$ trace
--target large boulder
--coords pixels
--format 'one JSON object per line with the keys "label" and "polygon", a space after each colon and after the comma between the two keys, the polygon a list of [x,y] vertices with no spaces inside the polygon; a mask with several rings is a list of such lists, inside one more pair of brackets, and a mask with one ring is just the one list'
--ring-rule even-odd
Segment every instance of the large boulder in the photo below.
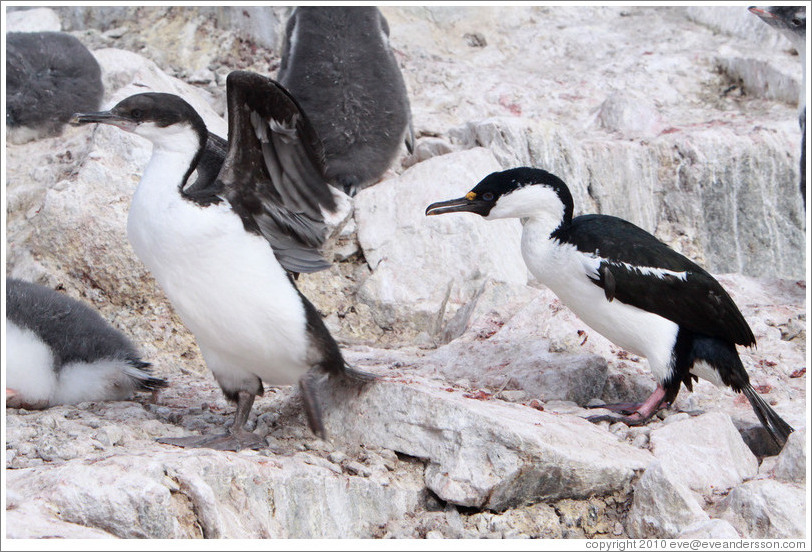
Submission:
{"label": "large boulder", "polygon": [[807,510],[808,496],[802,485],[786,483],[768,479],[747,482],[733,489],[719,505],[720,513],[719,517],[731,523],[744,538],[761,539],[800,539],[806,537]]}
{"label": "large boulder", "polygon": [[[754,476],[758,470],[758,462],[755,456],[746,445],[727,414],[719,412],[711,412],[697,417],[671,423],[652,431],[650,436],[652,452],[660,461],[665,469],[686,486],[696,491],[709,493],[713,490],[723,491],[739,484],[744,480]],[[685,458],[690,458],[692,462],[686,462]]]}
{"label": "large boulder", "polygon": [[426,217],[425,210],[430,203],[462,196],[484,177],[500,168],[490,151],[483,149],[475,149],[430,159],[412,167],[399,176],[363,190],[355,197],[355,215],[358,226],[358,239],[372,274],[359,289],[359,299],[371,307],[379,325],[383,327],[404,326],[418,333],[422,331],[437,333],[462,304],[470,300],[486,279],[523,284],[527,282],[527,270],[520,253],[520,224],[517,220],[486,221],[477,215],[466,213]]}

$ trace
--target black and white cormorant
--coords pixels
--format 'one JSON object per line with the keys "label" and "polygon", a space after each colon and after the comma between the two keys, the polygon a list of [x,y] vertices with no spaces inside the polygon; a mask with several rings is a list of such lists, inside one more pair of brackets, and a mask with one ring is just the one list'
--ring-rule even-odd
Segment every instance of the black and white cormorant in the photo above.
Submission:
{"label": "black and white cormorant", "polygon": [[100,66],[95,58],[79,40],[71,35],[59,32],[33,32],[29,33],[7,33],[6,38],[6,122],[10,141],[18,143],[61,133],[63,126],[76,111],[98,110],[103,94]]}
{"label": "black and white cormorant", "polygon": [[793,430],[754,390],[737,352],[736,345],[753,346],[755,341],[752,331],[729,295],[710,274],[642,229],[623,219],[605,215],[585,215],[573,218],[573,200],[567,185],[554,175],[543,170],[523,167],[494,173],[486,177],[463,198],[431,204],[426,211],[427,216],[466,211],[478,214],[487,219],[520,218],[523,225],[521,250],[530,272],[588,325],[620,347],[646,358],[658,384],[653,394],[642,404],[620,405],[617,410],[630,415],[616,419],[632,424],[642,424],[664,405],[675,400],[682,382],[691,391],[694,378],[701,377],[719,386],[725,385],[746,395],[763,427],[781,446]]}
{"label": "black and white cormorant", "polygon": [[128,97],[106,112],[75,115],[74,123],[107,123],[151,140],[153,153],[133,197],[126,232],[135,252],[152,273],[195,338],[205,360],[228,400],[238,403],[233,426],[226,435],[164,439],[160,442],[184,446],[234,449],[264,446],[264,440],[244,428],[256,395],[263,394],[263,381],[275,386],[299,382],[310,427],[317,436],[325,436],[314,383],[325,374],[364,383],[373,377],[349,367],[314,306],[299,292],[289,273],[318,271],[330,266],[319,250],[324,241],[327,223],[338,207],[341,193],[326,184],[322,148],[316,133],[295,100],[277,82],[252,72],[234,71],[227,76],[228,142],[211,135],[197,112],[181,98],[171,94],[145,93]]}
{"label": "black and white cormorant", "polygon": [[800,57],[803,72],[798,103],[798,117],[802,135],[800,169],[800,188],[805,206],[806,204],[806,150],[805,146],[806,126],[806,111],[805,104],[808,91],[805,84],[806,80],[806,19],[805,6],[768,6],[760,7],[754,6],[747,9],[766,23],[779,31],[788,38]]}
{"label": "black and white cormorant", "polygon": [[129,400],[135,391],[152,391],[166,386],[166,381],[150,374],[150,364],[142,360],[136,348],[127,336],[112,326],[96,311],[84,303],[47,287],[16,279],[6,278],[6,340],[3,346],[6,357],[6,385],[7,407],[37,409],[89,401]]}
{"label": "black and white cormorant", "polygon": [[308,115],[324,145],[328,178],[351,196],[361,189],[376,182],[391,165],[405,138],[408,151],[412,152],[414,140],[409,100],[403,77],[389,42],[389,25],[377,7],[316,6],[296,8],[287,23],[281,63],[277,78],[296,99]]}

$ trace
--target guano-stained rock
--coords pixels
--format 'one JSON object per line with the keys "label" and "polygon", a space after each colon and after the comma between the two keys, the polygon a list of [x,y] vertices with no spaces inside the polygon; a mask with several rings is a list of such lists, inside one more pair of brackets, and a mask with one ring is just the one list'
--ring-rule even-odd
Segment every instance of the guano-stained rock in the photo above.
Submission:
{"label": "guano-stained rock", "polygon": [[459,505],[500,511],[532,501],[566,498],[581,498],[627,490],[636,473],[653,460],[649,453],[619,442],[585,420],[565,415],[554,415],[528,408],[485,399],[477,395],[466,395],[435,385],[429,386],[416,375],[388,377],[369,386],[350,401],[346,397],[354,391],[339,391],[326,385],[321,388],[327,433],[387,448],[412,456],[427,459],[426,485],[443,500]]}
{"label": "guano-stained rock", "polygon": [[[755,476],[758,470],[758,461],[746,445],[727,414],[719,412],[711,412],[666,425],[651,432],[650,438],[652,451],[662,464],[664,470],[691,489],[701,492],[708,492],[712,489],[723,490],[736,486],[745,479]],[[691,461],[685,462],[688,457]]]}
{"label": "guano-stained rock", "polygon": [[628,516],[627,529],[631,538],[674,538],[687,528],[695,524],[708,521],[709,517],[702,509],[699,495],[691,490],[663,465],[662,461],[657,461],[648,466],[645,472],[635,485],[633,504]]}
{"label": "guano-stained rock", "polygon": [[767,479],[749,481],[733,489],[721,503],[719,517],[731,523],[743,538],[764,539],[794,539],[805,538],[808,497],[802,485],[792,484]]}

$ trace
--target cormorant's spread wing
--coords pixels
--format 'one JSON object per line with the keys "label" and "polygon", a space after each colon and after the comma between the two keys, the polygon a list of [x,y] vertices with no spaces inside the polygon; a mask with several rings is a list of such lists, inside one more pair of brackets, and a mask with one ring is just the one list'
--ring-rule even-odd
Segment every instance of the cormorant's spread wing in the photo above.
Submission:
{"label": "cormorant's spread wing", "polygon": [[255,73],[236,71],[227,76],[227,95],[229,132],[228,151],[218,178],[223,186],[223,195],[242,219],[247,229],[259,233],[268,240],[282,266],[292,272],[314,272],[330,266],[319,250],[326,238],[325,213],[334,213],[337,208],[336,200],[324,177],[324,154],[320,139],[293,97],[279,83]]}
{"label": "cormorant's spread wing", "polygon": [[594,283],[604,289],[607,300],[616,300],[662,316],[691,331],[713,337],[717,337],[747,346],[756,345],[753,333],[737,306],[716,279],[699,266],[661,242],[654,236],[625,220],[603,215],[588,215],[575,218],[567,234],[567,241],[573,243],[578,250],[593,257],[588,275]]}

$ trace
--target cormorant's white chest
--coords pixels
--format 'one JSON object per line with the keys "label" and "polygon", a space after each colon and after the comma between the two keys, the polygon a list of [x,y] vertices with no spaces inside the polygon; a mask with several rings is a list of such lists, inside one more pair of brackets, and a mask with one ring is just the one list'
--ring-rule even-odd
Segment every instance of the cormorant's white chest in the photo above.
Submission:
{"label": "cormorant's white chest", "polygon": [[550,237],[549,225],[531,218],[523,220],[522,255],[531,273],[543,284],[551,289],[561,301],[589,326],[617,345],[635,354],[647,357],[653,374],[660,382],[670,374],[672,360],[671,356],[678,329],[677,324],[660,316],[616,300],[608,301],[602,288],[595,284],[587,275],[596,276],[600,263],[600,258],[579,251],[574,245],[561,242]]}
{"label": "cormorant's white chest", "polygon": [[170,300],[186,326],[194,333],[207,364],[219,382],[248,380],[252,374],[273,385],[295,383],[310,367],[306,360],[308,345],[306,317],[302,300],[264,238],[246,231],[240,218],[225,201],[204,207],[182,197],[178,186],[191,161],[188,152],[169,151],[156,147],[132,200],[127,227],[128,237],[137,255],[150,270]]}

